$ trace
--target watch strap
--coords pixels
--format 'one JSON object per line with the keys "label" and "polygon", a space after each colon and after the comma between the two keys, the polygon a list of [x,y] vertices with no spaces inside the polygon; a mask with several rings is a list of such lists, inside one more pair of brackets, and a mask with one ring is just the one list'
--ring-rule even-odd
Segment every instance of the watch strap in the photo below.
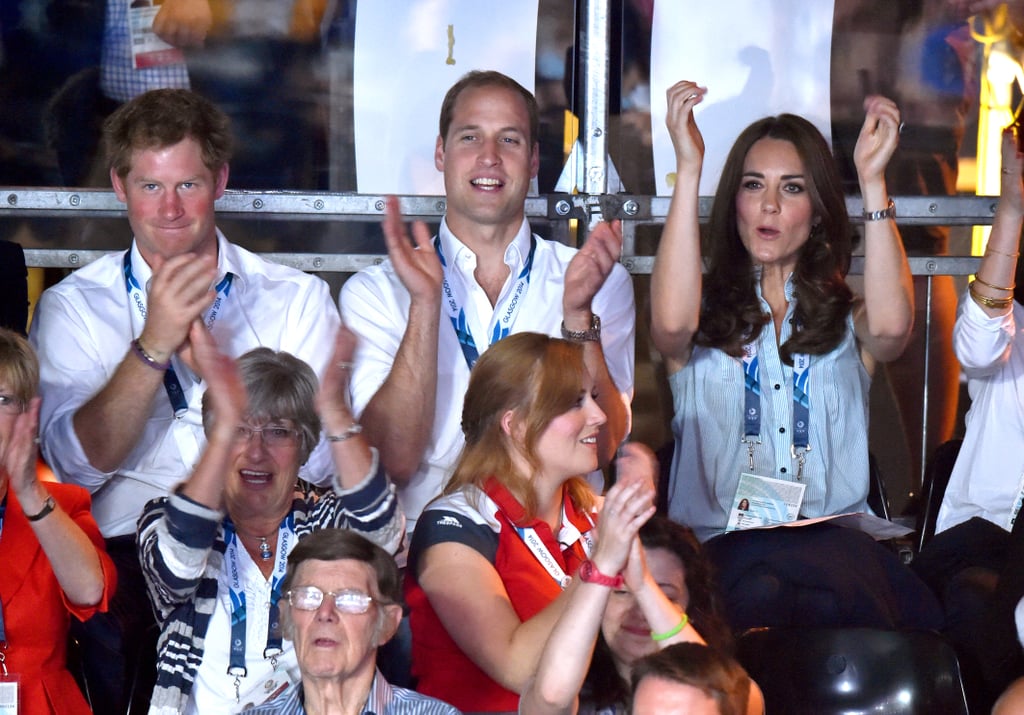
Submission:
{"label": "watch strap", "polygon": [[35,522],[41,520],[53,511],[56,505],[54,499],[51,494],[45,499],[43,507],[35,514],[30,515],[26,514],[26,519],[31,522]]}
{"label": "watch strap", "polygon": [[574,342],[599,342],[601,335],[601,321],[598,315],[592,313],[591,325],[587,330],[577,331],[567,329],[563,320],[561,324],[561,334],[564,339]]}
{"label": "watch strap", "polygon": [[620,573],[613,576],[607,575],[598,570],[591,560],[586,560],[581,565],[578,572],[580,578],[583,582],[600,585],[615,589],[623,588],[624,583],[624,578]]}
{"label": "watch strap", "polygon": [[874,211],[870,211],[864,210],[862,213],[863,220],[866,222],[871,222],[895,218],[896,214],[895,208],[895,204],[891,196],[885,209]]}

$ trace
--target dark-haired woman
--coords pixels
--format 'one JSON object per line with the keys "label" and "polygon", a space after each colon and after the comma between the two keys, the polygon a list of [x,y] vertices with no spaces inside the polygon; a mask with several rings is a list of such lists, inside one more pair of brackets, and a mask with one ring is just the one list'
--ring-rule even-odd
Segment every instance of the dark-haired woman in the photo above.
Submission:
{"label": "dark-haired woman", "polygon": [[[663,517],[653,517],[640,528],[638,541],[633,545],[621,588],[579,590],[551,633],[533,682],[521,699],[519,712],[528,715],[621,715],[630,712],[630,686],[633,666],[638,660],[679,642],[702,643],[727,656],[732,653],[732,636],[720,612],[710,564],[692,530]],[[759,687],[752,687],[747,710],[748,715],[760,715],[765,708]]]}
{"label": "dark-haired woman", "polygon": [[[652,337],[665,360],[674,397],[676,446],[670,490],[670,516],[693,527],[719,570],[728,612],[733,628],[810,623],[844,625],[938,625],[934,600],[896,559],[864,533],[827,524],[765,531],[733,531],[739,526],[868,511],[868,390],[875,365],[898,357],[908,341],[913,321],[912,277],[898,234],[883,172],[898,143],[899,111],[890,100],[876,96],[865,99],[866,117],[854,154],[863,201],[865,256],[862,296],[847,285],[853,236],[835,163],[824,137],[809,121],[788,113],[759,120],[740,133],[725,162],[702,247],[698,216],[698,184],[703,162],[703,141],[691,113],[707,90],[685,80],[668,89],[668,127],[676,151],[677,178],[652,277]],[[738,505],[745,497],[751,507],[740,520]]]}

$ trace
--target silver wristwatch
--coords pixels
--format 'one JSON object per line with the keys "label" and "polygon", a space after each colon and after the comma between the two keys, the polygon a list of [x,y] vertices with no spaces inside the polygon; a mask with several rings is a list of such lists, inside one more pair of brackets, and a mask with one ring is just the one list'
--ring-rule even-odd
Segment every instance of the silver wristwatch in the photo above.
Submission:
{"label": "silver wristwatch", "polygon": [[586,342],[588,341],[599,342],[601,335],[601,321],[599,315],[593,314],[590,327],[588,329],[581,331],[568,330],[565,325],[564,320],[561,325],[561,334],[564,339],[575,342]]}

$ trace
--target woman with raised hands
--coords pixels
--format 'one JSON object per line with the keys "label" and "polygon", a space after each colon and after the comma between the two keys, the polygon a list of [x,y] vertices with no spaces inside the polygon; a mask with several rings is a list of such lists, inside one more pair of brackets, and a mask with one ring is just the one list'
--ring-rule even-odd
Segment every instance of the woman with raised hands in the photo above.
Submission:
{"label": "woman with raised hands", "polygon": [[37,395],[39,373],[38,360],[28,340],[10,330],[0,327],[0,677],[0,702],[17,704],[17,712],[27,715],[81,715],[92,711],[67,666],[68,631],[72,618],[82,621],[105,609],[116,585],[116,573],[90,509],[91,501],[87,490],[74,485],[40,481],[37,474],[37,434],[40,399]]}
{"label": "woman with raised hands", "polygon": [[[150,596],[162,628],[158,649],[157,678],[150,713],[235,713],[273,698],[300,678],[293,646],[281,633],[279,601],[288,554],[298,541],[316,529],[332,527],[354,529],[393,554],[400,546],[405,522],[397,506],[393,487],[378,463],[377,452],[364,441],[348,404],[347,383],[355,337],[342,327],[320,386],[310,366],[290,354],[259,347],[234,360],[220,353],[204,326],[195,324],[190,335],[194,359],[208,387],[203,400],[203,418],[208,444],[194,472],[169,495],[147,503],[139,522],[139,550]],[[331,490],[323,494],[298,481],[298,471],[320,439],[321,425],[330,443],[337,474]]]}
{"label": "woman with raised hands", "polygon": [[579,590],[588,584],[620,585],[632,538],[641,524],[654,513],[654,463],[636,445],[624,447],[627,457],[618,463],[618,479],[602,502],[583,478],[598,466],[597,434],[606,417],[595,401],[594,381],[585,368],[580,344],[533,333],[518,333],[500,340],[485,351],[472,371],[461,418],[467,443],[443,495],[429,505],[418,521],[410,550],[405,589],[413,638],[413,670],[419,692],[447,701],[465,712],[516,712],[520,694],[534,673],[549,632]]}
{"label": "woman with raised hands", "polygon": [[913,323],[912,279],[895,221],[895,207],[886,190],[884,171],[898,143],[900,114],[893,101],[875,95],[865,99],[865,119],[854,154],[862,197],[865,252],[862,296],[847,285],[854,236],[835,162],[823,135],[808,120],[788,113],[756,121],[740,133],[725,162],[703,239],[698,221],[698,188],[705,146],[692,112],[708,91],[690,80],[669,88],[667,124],[677,156],[676,183],[652,274],[652,339],[666,362],[674,403],[675,453],[669,490],[669,516],[694,528],[718,570],[728,617],[735,630],[764,625],[818,624],[934,627],[941,621],[932,595],[893,555],[864,532],[827,524],[768,530],[742,530],[751,526],[869,511],[868,390],[875,365],[898,357],[907,343]]}

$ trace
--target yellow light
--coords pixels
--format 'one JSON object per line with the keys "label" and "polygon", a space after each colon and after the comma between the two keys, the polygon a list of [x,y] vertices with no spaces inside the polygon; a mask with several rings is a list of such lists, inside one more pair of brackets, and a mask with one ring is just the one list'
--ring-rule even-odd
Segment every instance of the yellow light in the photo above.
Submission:
{"label": "yellow light", "polygon": [[[1002,129],[1013,123],[1012,91],[1014,80],[1024,87],[1024,76],[1019,63],[1010,53],[1011,49],[1004,40],[987,45],[982,69],[979,104],[976,196],[996,196],[1000,194],[1001,144]],[[983,255],[990,231],[990,226],[975,226],[972,235],[972,255]]]}

